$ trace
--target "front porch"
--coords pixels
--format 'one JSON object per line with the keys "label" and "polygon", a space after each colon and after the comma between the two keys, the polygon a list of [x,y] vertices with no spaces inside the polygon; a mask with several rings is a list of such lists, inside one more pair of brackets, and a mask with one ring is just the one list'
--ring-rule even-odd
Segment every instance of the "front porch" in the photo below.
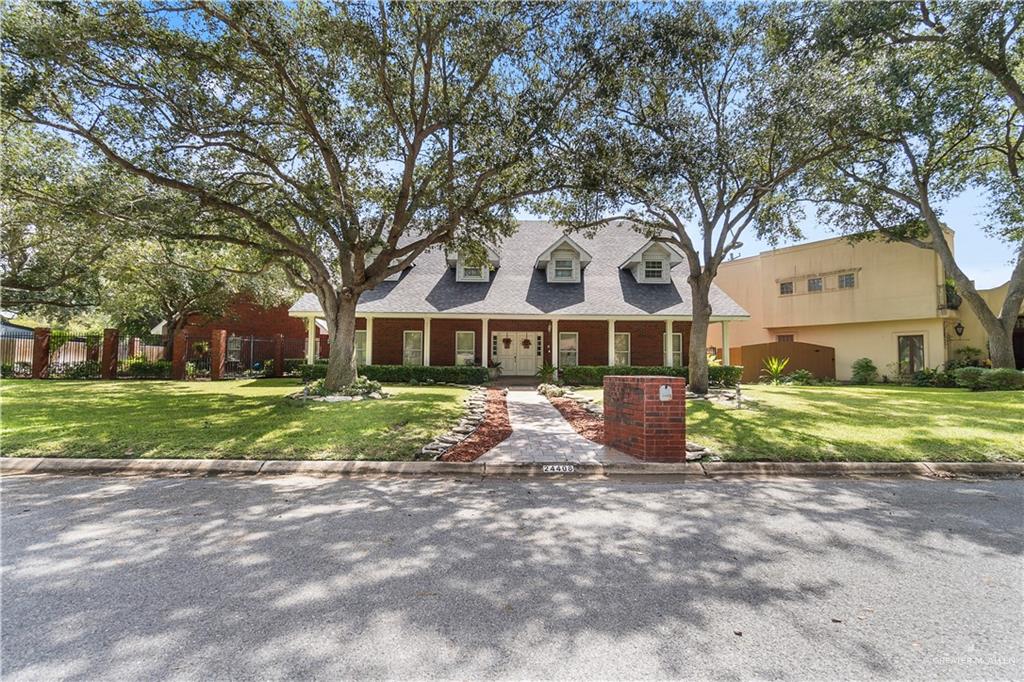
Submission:
{"label": "front porch", "polygon": [[[505,377],[532,377],[544,366],[559,367],[572,365],[681,366],[686,364],[689,350],[691,321],[687,318],[665,317],[652,315],[614,318],[535,316],[492,316],[486,317],[431,315],[362,315],[357,317],[356,350],[358,364],[448,366],[459,365],[500,366]],[[317,315],[312,313],[291,313],[305,319],[307,330],[306,362],[327,356],[324,337],[318,335]],[[729,364],[728,319],[712,319],[721,326],[724,364]]]}

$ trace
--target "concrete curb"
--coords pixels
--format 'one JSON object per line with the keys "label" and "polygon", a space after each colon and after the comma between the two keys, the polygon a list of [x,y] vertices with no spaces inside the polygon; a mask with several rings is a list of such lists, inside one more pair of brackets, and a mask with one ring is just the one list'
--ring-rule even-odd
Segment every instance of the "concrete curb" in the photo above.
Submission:
{"label": "concrete curb", "polygon": [[625,478],[633,480],[654,480],[801,477],[886,477],[909,476],[935,478],[978,477],[1024,477],[1024,462],[722,462],[573,464],[573,471],[544,471],[544,463],[464,463],[433,461],[392,462],[360,461],[151,459],[50,458],[4,458],[0,459],[0,475],[42,474],[217,475],[279,475],[296,474],[322,476],[403,476],[505,478],[555,478],[570,479]]}

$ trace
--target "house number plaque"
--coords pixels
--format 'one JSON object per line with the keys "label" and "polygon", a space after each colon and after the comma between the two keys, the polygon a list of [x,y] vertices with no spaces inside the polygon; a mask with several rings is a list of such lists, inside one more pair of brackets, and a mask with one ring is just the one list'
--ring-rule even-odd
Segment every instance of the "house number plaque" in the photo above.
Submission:
{"label": "house number plaque", "polygon": [[574,465],[570,464],[549,464],[543,465],[542,470],[545,473],[574,473]]}

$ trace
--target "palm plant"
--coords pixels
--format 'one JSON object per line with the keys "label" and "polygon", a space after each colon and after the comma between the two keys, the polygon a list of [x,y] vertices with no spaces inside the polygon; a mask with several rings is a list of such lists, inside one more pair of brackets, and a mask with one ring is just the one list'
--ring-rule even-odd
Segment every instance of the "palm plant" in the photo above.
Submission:
{"label": "palm plant", "polygon": [[762,378],[766,379],[769,384],[774,385],[781,383],[784,371],[789,362],[789,358],[780,358],[772,356],[765,359],[763,362],[764,367],[761,373]]}

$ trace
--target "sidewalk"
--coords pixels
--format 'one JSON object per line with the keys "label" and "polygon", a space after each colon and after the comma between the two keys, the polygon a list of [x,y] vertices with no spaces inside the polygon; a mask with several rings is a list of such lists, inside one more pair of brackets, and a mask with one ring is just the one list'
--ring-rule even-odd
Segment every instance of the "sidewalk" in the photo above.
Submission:
{"label": "sidewalk", "polygon": [[595,443],[579,435],[550,402],[533,387],[510,387],[506,396],[510,423],[513,430],[511,436],[477,459],[478,463],[570,463],[574,464],[639,463],[636,459],[613,448]]}

